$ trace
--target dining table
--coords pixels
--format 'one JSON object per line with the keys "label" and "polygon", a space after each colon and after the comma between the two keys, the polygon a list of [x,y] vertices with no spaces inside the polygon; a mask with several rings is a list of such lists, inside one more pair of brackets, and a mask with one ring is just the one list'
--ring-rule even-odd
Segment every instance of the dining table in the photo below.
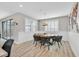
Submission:
{"label": "dining table", "polygon": [[59,43],[59,41],[61,45],[62,45],[61,41],[62,37],[61,35],[53,33],[37,33],[35,34],[38,40],[41,44],[41,46],[39,47],[46,45],[48,46],[48,51],[50,49],[50,45],[51,46],[56,42],[57,42],[60,49]]}

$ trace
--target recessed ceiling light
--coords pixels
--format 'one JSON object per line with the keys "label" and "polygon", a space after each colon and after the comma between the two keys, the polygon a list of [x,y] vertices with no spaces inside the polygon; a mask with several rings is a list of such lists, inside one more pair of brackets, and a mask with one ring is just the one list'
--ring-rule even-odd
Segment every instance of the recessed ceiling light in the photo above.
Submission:
{"label": "recessed ceiling light", "polygon": [[19,7],[23,7],[22,3],[20,6],[19,4]]}

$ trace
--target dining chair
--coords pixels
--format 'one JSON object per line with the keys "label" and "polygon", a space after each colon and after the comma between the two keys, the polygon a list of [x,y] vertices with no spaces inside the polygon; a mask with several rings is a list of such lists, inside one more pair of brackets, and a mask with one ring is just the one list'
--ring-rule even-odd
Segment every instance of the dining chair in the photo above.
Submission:
{"label": "dining chair", "polygon": [[56,36],[51,36],[52,42],[52,44],[54,44],[56,39]]}
{"label": "dining chair", "polygon": [[50,48],[50,44],[51,46],[50,39],[49,37],[41,37],[41,42],[40,40],[41,44],[41,48],[43,45],[44,47],[46,43],[48,47],[48,51]]}
{"label": "dining chair", "polygon": [[58,45],[60,49],[60,43],[62,46],[61,40],[62,42],[62,36],[56,36],[54,42],[55,40],[58,44]]}
{"label": "dining chair", "polygon": [[6,57],[10,57],[11,49],[12,45],[14,41],[13,39],[10,39],[6,41],[2,47],[2,49],[6,51],[8,54]]}
{"label": "dining chair", "polygon": [[33,35],[34,39],[33,45],[35,42],[35,47],[37,44],[40,40],[40,36],[36,35]]}

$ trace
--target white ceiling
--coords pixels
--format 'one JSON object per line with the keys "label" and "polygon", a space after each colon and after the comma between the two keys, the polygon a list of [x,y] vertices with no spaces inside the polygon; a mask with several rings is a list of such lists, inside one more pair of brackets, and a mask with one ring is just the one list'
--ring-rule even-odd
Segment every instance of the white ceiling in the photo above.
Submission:
{"label": "white ceiling", "polygon": [[[15,3],[11,2],[0,2],[0,17],[2,18],[14,13],[19,12],[20,12],[24,14],[32,17],[36,19],[43,19],[47,18],[56,17],[60,16],[67,15],[70,13],[72,6],[73,3],[71,2],[13,2]],[[23,7],[19,7],[20,4],[24,6]]]}

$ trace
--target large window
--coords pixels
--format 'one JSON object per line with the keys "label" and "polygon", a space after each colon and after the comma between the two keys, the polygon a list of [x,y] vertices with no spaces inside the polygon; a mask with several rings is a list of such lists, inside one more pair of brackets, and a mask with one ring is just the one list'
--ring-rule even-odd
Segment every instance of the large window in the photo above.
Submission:
{"label": "large window", "polygon": [[58,31],[58,20],[49,20],[47,21],[48,25],[44,27],[46,28],[43,30],[48,31],[54,31],[54,32]]}
{"label": "large window", "polygon": [[38,21],[34,20],[29,19],[30,20],[26,19],[28,20],[25,20],[25,32],[31,32],[32,31],[33,32],[37,30],[37,22]]}
{"label": "large window", "polygon": [[33,32],[37,31],[38,29],[38,25],[36,20],[34,20],[33,19],[31,28]]}
{"label": "large window", "polygon": [[12,19],[9,20],[3,21],[2,22],[2,38],[7,39],[5,40],[10,39],[11,39],[12,31],[11,33],[12,25],[11,27]]}

